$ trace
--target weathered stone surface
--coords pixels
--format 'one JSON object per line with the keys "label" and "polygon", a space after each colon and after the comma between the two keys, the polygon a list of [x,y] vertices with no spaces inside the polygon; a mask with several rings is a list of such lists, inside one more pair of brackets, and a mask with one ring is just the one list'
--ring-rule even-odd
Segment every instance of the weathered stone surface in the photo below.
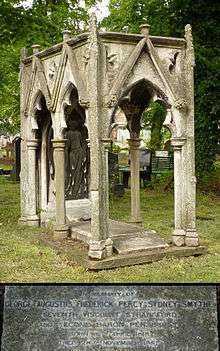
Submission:
{"label": "weathered stone surface", "polygon": [[[113,242],[113,246],[118,254],[125,254],[131,252],[135,252],[149,249],[162,248],[168,247],[168,244],[154,231],[147,231],[143,228],[139,226],[118,221],[110,220],[109,223],[109,228],[110,236]],[[88,242],[92,239],[91,228],[91,224],[89,220],[84,222],[78,222],[72,223],[71,228],[72,237],[83,241]]]}
{"label": "weathered stone surface", "polygon": [[148,263],[155,262],[163,259],[164,258],[171,258],[175,257],[178,258],[192,256],[199,256],[208,253],[207,247],[203,246],[193,247],[182,247],[172,246],[167,248],[162,248],[148,249],[136,252],[131,252],[124,254],[119,254],[105,259],[101,261],[88,260],[86,267],[92,270],[98,270],[115,268]]}
{"label": "weathered stone surface", "polygon": [[6,288],[5,298],[3,332],[2,351],[64,351],[99,350],[168,351],[218,351],[216,292],[215,287],[208,286],[95,286],[12,286]]}
{"label": "weathered stone surface", "polygon": [[[60,236],[60,226],[69,225],[69,220],[78,218],[78,212],[73,205],[71,216],[66,208],[66,199],[83,199],[88,197],[91,205],[88,213],[82,216],[84,220],[91,217],[91,225],[90,236],[73,232],[74,237],[91,243],[88,256],[103,258],[111,249],[110,245],[102,246],[110,236],[109,226],[108,161],[107,152],[110,142],[111,131],[117,126],[117,108],[121,106],[126,116],[126,123],[130,132],[131,204],[131,222],[140,224],[139,153],[139,135],[141,127],[141,115],[151,101],[160,101],[166,109],[167,115],[164,123],[171,131],[174,150],[174,194],[175,230],[173,234],[173,244],[177,246],[198,246],[199,242],[195,224],[196,185],[194,161],[194,103],[193,78],[194,56],[191,28],[188,24],[185,29],[185,39],[154,37],[148,36],[149,24],[142,25],[142,35],[131,34],[99,32],[95,14],[91,14],[89,32],[70,39],[68,31],[64,32],[63,42],[49,49],[39,52],[39,46],[33,46],[33,55],[27,59],[24,49],[21,58],[20,72],[21,90],[21,136],[22,140],[21,155],[21,222],[31,225],[45,224],[56,216],[57,232]],[[57,146],[65,137],[65,131],[71,145],[64,150]],[[69,128],[68,123],[68,112],[76,125]],[[51,138],[56,142],[50,146]],[[55,169],[50,161],[54,159]]]}
{"label": "weathered stone surface", "polygon": [[129,235],[125,237],[114,238],[113,243],[113,245],[116,250],[119,254],[124,254],[132,252],[136,252],[149,249],[162,248],[168,247],[168,245],[163,239],[162,240],[158,234],[151,232],[144,232],[144,233]]}

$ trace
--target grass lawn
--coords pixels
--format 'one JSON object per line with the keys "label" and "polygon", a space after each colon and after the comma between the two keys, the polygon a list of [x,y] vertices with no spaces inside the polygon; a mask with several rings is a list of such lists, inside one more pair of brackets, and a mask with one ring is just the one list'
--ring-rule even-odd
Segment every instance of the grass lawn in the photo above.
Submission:
{"label": "grass lawn", "polygon": [[[124,282],[151,282],[220,282],[220,198],[212,194],[198,194],[197,225],[202,244],[208,245],[210,253],[203,256],[178,259],[164,259],[158,262],[122,268],[92,272],[73,262],[66,256],[61,256],[58,251],[42,244],[38,235],[44,231],[47,236],[47,230],[42,228],[33,228],[17,225],[19,214],[19,183],[11,182],[0,176],[0,255],[1,259],[0,282],[96,282]],[[157,230],[166,240],[170,239],[173,226],[173,197],[172,192],[167,192],[151,190],[141,190],[142,216],[145,227]],[[119,199],[110,198],[111,218],[125,220],[129,219],[130,206],[129,201],[129,191],[125,196]]]}
{"label": "grass lawn", "polygon": [[7,170],[12,170],[13,166],[11,165],[5,165],[0,163],[0,169]]}

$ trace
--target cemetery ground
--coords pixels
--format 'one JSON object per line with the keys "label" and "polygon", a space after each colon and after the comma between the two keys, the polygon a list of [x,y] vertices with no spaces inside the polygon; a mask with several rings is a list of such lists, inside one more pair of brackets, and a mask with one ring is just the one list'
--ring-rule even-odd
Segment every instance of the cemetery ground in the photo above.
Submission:
{"label": "cemetery ground", "polygon": [[[19,183],[10,181],[0,175],[0,253],[1,257],[0,282],[90,282],[101,282],[105,283],[112,282],[124,283],[129,282],[156,282],[216,282],[220,280],[220,193],[198,191],[197,198],[197,227],[202,245],[208,245],[209,253],[200,257],[174,258],[166,258],[158,262],[101,271],[89,271],[80,263],[80,243],[75,244],[78,248],[79,256],[76,260],[68,254],[63,254],[56,248],[44,244],[42,238],[51,237],[51,229],[37,228],[18,225],[19,211]],[[164,191],[160,184],[154,189],[141,189],[141,202],[143,223],[146,228],[154,229],[169,242],[173,226],[173,191]],[[129,220],[130,206],[130,191],[128,190],[123,198],[117,198],[111,197],[110,201],[111,213],[111,218],[118,220]],[[69,252],[71,253],[71,243]]]}

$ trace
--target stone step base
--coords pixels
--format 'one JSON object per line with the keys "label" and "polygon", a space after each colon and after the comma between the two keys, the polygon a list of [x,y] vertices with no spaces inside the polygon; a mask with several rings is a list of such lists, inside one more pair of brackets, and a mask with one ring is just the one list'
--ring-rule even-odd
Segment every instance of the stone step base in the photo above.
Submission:
{"label": "stone step base", "polygon": [[91,270],[99,270],[106,269],[115,268],[134,265],[148,263],[158,261],[164,258],[177,257],[197,256],[207,254],[208,250],[206,246],[190,247],[182,247],[170,246],[166,248],[159,248],[151,250],[145,250],[134,253],[118,254],[100,261],[94,260],[88,260],[87,264],[87,268]]}

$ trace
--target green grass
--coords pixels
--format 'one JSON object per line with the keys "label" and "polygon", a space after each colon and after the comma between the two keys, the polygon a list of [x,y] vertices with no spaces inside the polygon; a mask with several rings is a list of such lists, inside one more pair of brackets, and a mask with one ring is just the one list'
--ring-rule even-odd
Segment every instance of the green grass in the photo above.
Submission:
{"label": "green grass", "polygon": [[[197,227],[202,243],[208,245],[210,254],[198,257],[164,259],[158,262],[148,264],[95,272],[91,272],[72,261],[66,256],[61,256],[58,251],[42,244],[38,235],[49,235],[47,230],[42,228],[33,228],[17,225],[19,214],[19,185],[0,176],[0,259],[1,263],[0,282],[117,282],[220,282],[220,198],[212,194],[198,194]],[[166,192],[151,190],[141,191],[142,215],[145,227],[157,230],[166,240],[170,239],[173,226],[173,197],[172,192]],[[111,217],[115,219],[129,220],[130,202],[128,190],[122,199],[110,198],[111,212]]]}
{"label": "green grass", "polygon": [[7,170],[12,170],[13,166],[11,165],[5,165],[0,163],[0,169]]}

